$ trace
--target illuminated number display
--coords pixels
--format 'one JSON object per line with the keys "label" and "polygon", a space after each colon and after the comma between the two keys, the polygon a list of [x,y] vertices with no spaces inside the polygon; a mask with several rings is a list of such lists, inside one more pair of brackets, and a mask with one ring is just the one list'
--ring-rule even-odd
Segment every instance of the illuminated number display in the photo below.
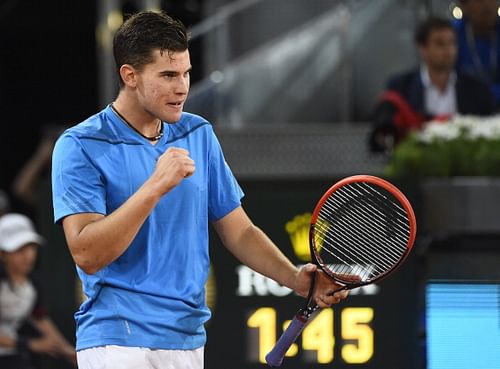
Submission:
{"label": "illuminated number display", "polygon": [[341,331],[341,336],[344,341],[350,341],[354,343],[345,344],[342,348],[342,357],[345,362],[353,364],[357,364],[366,363],[373,356],[374,348],[374,334],[369,324],[373,319],[373,309],[365,307],[363,308],[351,308],[342,309],[341,320],[342,324]]}
{"label": "illuminated number display", "polygon": [[[340,316],[340,321],[335,323],[333,309],[323,309],[304,329],[301,335],[286,353],[287,358],[299,355],[300,350],[304,350],[307,361],[314,357],[314,362],[325,364],[333,362],[336,342],[334,333],[335,324],[340,324],[341,338],[339,342],[341,346],[340,351],[341,359],[347,364],[360,364],[368,362],[372,358],[374,351],[374,333],[370,324],[374,317],[374,309],[367,307],[349,307],[342,310]],[[257,357],[250,357],[249,360],[265,363],[265,356],[273,347],[282,331],[277,332],[278,323],[276,309],[269,307],[264,307],[254,310],[247,320],[247,326],[258,331],[258,339],[251,343],[257,345]],[[290,321],[285,321],[281,327],[285,330]]]}
{"label": "illuminated number display", "polygon": [[335,340],[333,330],[333,309],[324,309],[305,327],[302,333],[302,348],[305,350],[313,350],[317,352],[317,363],[328,363],[333,361]]}
{"label": "illuminated number display", "polygon": [[276,310],[273,308],[264,307],[258,309],[251,315],[247,321],[248,328],[257,328],[259,332],[258,337],[258,358],[259,362],[265,363],[265,356],[273,347],[276,341]]}

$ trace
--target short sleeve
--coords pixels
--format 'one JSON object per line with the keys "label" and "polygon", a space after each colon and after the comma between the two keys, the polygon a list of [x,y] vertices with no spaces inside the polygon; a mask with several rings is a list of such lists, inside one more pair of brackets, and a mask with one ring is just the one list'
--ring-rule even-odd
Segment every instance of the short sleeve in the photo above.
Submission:
{"label": "short sleeve", "polygon": [[241,205],[241,199],[244,194],[225,159],[220,145],[214,133],[212,131],[209,155],[209,181],[208,185],[209,197],[209,217],[210,221],[215,221],[220,219]]}
{"label": "short sleeve", "polygon": [[52,163],[52,184],[54,215],[55,222],[58,223],[66,216],[78,213],[95,213],[106,214],[106,193],[101,173],[94,165],[79,139],[68,134],[63,134],[56,143],[53,154]]}

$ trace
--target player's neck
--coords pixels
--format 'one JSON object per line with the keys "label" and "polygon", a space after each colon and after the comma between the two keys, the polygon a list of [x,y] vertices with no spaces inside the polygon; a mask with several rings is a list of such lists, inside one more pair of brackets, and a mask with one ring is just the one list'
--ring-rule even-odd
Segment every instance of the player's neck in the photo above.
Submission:
{"label": "player's neck", "polygon": [[113,109],[125,123],[130,125],[144,136],[152,137],[158,134],[159,126],[159,119],[147,113],[133,101],[131,101],[119,95],[115,101],[111,104]]}

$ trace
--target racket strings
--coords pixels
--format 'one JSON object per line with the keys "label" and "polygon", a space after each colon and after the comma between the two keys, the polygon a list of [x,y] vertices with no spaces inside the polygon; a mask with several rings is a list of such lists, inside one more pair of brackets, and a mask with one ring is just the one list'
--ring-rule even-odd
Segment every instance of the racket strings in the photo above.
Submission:
{"label": "racket strings", "polygon": [[[374,240],[378,241],[382,243],[387,241],[387,237],[380,233],[381,229],[387,225],[377,220],[373,221],[376,223],[376,228],[367,226],[366,222],[359,225],[359,228],[355,228],[352,219],[341,217],[336,219],[336,223],[346,228],[346,230],[350,230],[354,235],[357,232],[364,236],[370,241]],[[401,246],[397,244],[390,238],[389,241],[386,245],[388,249],[389,247],[393,252],[388,254],[388,256],[394,255],[398,254],[399,247]],[[370,219],[366,219],[366,213],[362,213],[358,214],[353,214],[358,216],[362,220],[367,221]],[[396,261],[400,256],[395,256]],[[364,244],[360,244],[361,247],[365,246]],[[328,210],[334,211],[334,209],[332,208]]]}
{"label": "racket strings", "polygon": [[[353,227],[353,223],[352,219],[345,220],[342,216],[341,218],[336,218],[336,222],[340,227],[332,228],[333,232],[327,232],[330,230],[322,228],[326,235],[330,233],[334,236],[339,236],[335,240],[330,237],[330,241],[337,242],[346,241],[348,244],[349,240],[346,235],[348,233],[351,239],[354,235],[358,235],[357,246],[362,249],[363,252],[376,258],[380,263],[384,264],[384,260],[380,258],[377,259],[377,255],[380,255],[368,242],[377,242],[383,246],[385,242],[389,241],[386,245],[389,250],[389,252],[384,253],[388,260],[388,261],[393,263],[398,261],[401,255],[400,251],[400,245],[394,244],[390,238],[389,240],[378,232],[381,228],[387,226],[378,221],[377,224],[377,228],[371,228],[365,225],[367,223],[361,223],[359,228]],[[346,232],[335,232],[334,229],[343,228]],[[363,213],[356,215],[363,220],[366,220]],[[385,266],[389,267],[393,264],[389,263]]]}
{"label": "racket strings", "polygon": [[373,185],[357,182],[338,189],[324,203],[319,213],[314,229],[315,234],[316,252],[320,257],[325,265],[335,274],[356,275],[360,277],[362,281],[367,281],[387,272],[397,265],[406,252],[410,233],[410,227],[408,215],[404,209],[392,195],[387,195]]}
{"label": "racket strings", "polygon": [[[401,253],[398,249],[398,244],[392,242],[392,239],[387,237],[386,229],[388,225],[376,220],[375,227],[367,227],[366,224],[369,220],[364,212],[358,212],[360,211],[354,213],[354,217],[360,221],[360,227],[351,227],[352,219],[339,218],[349,232],[348,243],[352,238],[359,246],[360,250],[368,256],[374,258],[374,260],[384,268],[389,268],[400,259]],[[333,234],[339,234],[343,241],[346,241],[345,233],[337,233],[339,232]],[[339,229],[338,227],[334,227],[333,230]],[[378,247],[373,248],[373,244]]]}
{"label": "racket strings", "polygon": [[[396,201],[389,198],[374,187],[371,187],[366,184],[362,183],[354,183],[352,190],[358,192],[361,196],[364,192],[364,194],[371,197],[382,209],[387,209],[387,213],[384,213],[384,215],[394,215],[393,219],[397,223],[395,223],[403,232],[407,232],[409,234],[410,230],[409,221],[408,215],[405,209]],[[349,191],[349,188],[345,188],[345,190]],[[379,211],[376,207],[374,210]]]}
{"label": "racket strings", "polygon": [[[342,243],[349,244],[354,235],[358,236],[356,246],[368,256],[372,255],[376,259],[378,254],[368,242],[372,242],[374,239],[378,239],[379,242],[383,242],[383,239],[369,229],[362,228],[356,229],[352,227],[352,223],[347,222],[342,219],[337,219],[335,224],[345,229],[346,232],[336,232],[334,227],[328,227],[320,226],[319,231],[323,234],[323,238],[332,243]],[[384,259],[380,258],[380,260],[383,264]],[[398,261],[395,257],[394,261]],[[327,241],[326,245],[328,245]]]}
{"label": "racket strings", "polygon": [[[347,247],[344,246],[350,244],[350,240],[343,236],[342,234],[329,232],[328,230],[325,230],[325,238],[332,243],[338,244],[339,246],[334,253],[327,245],[323,244],[322,251],[323,251],[329,254],[333,257],[339,259],[344,265],[336,266],[335,272],[343,274],[356,274],[357,270],[362,270],[367,273],[362,275],[365,279],[373,272],[373,262],[375,260],[377,264],[389,269],[393,264],[389,263],[381,257],[374,253],[369,251],[369,245],[364,246],[361,242],[364,240],[358,240],[361,247],[365,253],[361,253],[356,257],[354,257],[352,252],[346,251]],[[363,262],[367,266],[372,265],[370,268],[361,266]],[[342,259],[338,254],[343,255]]]}
{"label": "racket strings", "polygon": [[[342,221],[343,225],[348,233],[333,233],[333,235],[330,239],[335,238],[337,243],[348,243],[354,240],[356,244],[362,246],[360,250],[363,254],[364,258],[361,258],[361,261],[370,262],[373,260],[384,268],[390,268],[393,263],[397,262],[399,256],[390,258],[394,251],[389,249],[384,251],[386,255],[384,256],[387,260],[383,259],[379,256],[380,250],[377,250],[377,253],[373,252],[369,252],[368,246],[379,241],[383,247],[385,238],[373,232],[362,227],[360,229],[352,228],[346,227],[346,223]],[[362,214],[358,214],[357,217],[363,220]],[[349,237],[346,237],[345,234],[349,234]],[[351,260],[357,261],[355,260],[351,258]]]}
{"label": "racket strings", "polygon": [[[387,268],[389,268],[393,265],[385,264],[385,260],[378,258],[360,257],[354,258],[350,252],[343,251],[346,248],[338,247],[335,251],[331,251],[327,246],[323,246],[322,250],[344,264],[328,264],[329,269],[339,274],[350,275],[358,275],[362,281],[364,281],[372,277],[375,273],[373,259],[377,261],[378,265],[382,265]],[[335,237],[326,236],[331,242],[340,244],[342,241]],[[325,259],[324,254],[321,258]]]}
{"label": "racket strings", "polygon": [[[356,274],[360,275],[362,280],[365,280],[377,274],[378,270],[384,271],[389,269],[394,265],[377,256],[377,254],[363,252],[354,257],[352,250],[349,250],[349,245],[352,244],[351,240],[345,238],[345,237],[333,235],[334,236],[326,236],[326,239],[334,243],[339,244],[335,252],[330,250],[328,246],[323,245],[322,251],[329,253],[334,259],[337,259],[345,265],[341,266],[333,264],[329,267],[337,273],[344,274]],[[364,241],[359,239],[355,242],[360,243]],[[321,256],[324,260],[324,255]]]}
{"label": "racket strings", "polygon": [[[408,235],[410,231],[407,214],[400,206],[399,204],[388,198],[375,189],[371,188],[372,192],[366,191],[366,185],[364,186],[365,192],[361,192],[354,188],[344,188],[340,189],[338,195],[342,196],[347,201],[356,201],[361,206],[368,211],[374,211],[381,218],[390,217],[394,222],[392,225]],[[369,197],[372,202],[362,201],[363,198],[367,198]],[[349,192],[346,194],[342,193],[344,192]]]}
{"label": "racket strings", "polygon": [[337,274],[345,276],[358,276],[361,281],[365,281],[370,277],[372,273],[371,269],[367,266],[363,266],[359,264],[356,265],[356,261],[350,258],[349,255],[343,254],[346,258],[336,255],[330,250],[325,248],[324,251],[328,253],[344,264],[329,264],[325,266]]}
{"label": "racket strings", "polygon": [[[379,220],[391,220],[388,224],[390,230],[394,231],[395,233],[399,230],[402,234],[396,234],[403,243],[405,248],[410,234],[410,227],[408,215],[395,199],[390,199],[385,195],[381,193],[374,188],[362,183],[354,183],[352,188],[348,187],[343,188],[339,193],[346,201],[352,200],[356,201],[359,205],[368,212],[363,215],[370,215],[370,211],[375,212],[379,217],[371,217],[371,221],[376,221],[380,225]],[[355,186],[363,188],[365,192],[359,192]],[[346,190],[347,194],[341,192]],[[367,199],[372,201],[362,201]]]}
{"label": "racket strings", "polygon": [[[388,224],[387,219],[395,213],[391,213],[389,208],[385,213],[380,212],[379,210],[370,204],[367,205],[365,201],[360,200],[360,196],[349,197],[339,193],[340,196],[347,201],[357,202],[358,207],[350,206],[355,210],[359,210],[355,215],[359,216],[364,222],[359,225],[370,233],[396,254],[396,259],[400,258],[399,251],[406,248],[406,241],[410,233],[409,225],[402,229],[400,222],[400,216],[392,217],[390,220],[394,221]],[[385,237],[387,231],[393,231],[395,234],[398,228],[403,234],[399,237],[389,238]],[[335,204],[331,204],[330,212],[338,210],[335,206]],[[376,213],[377,217],[373,216],[372,210]],[[351,219],[349,225],[354,225],[354,223]],[[327,200],[326,206],[330,205]],[[374,223],[375,227],[369,225]],[[396,241],[404,241],[398,243]]]}

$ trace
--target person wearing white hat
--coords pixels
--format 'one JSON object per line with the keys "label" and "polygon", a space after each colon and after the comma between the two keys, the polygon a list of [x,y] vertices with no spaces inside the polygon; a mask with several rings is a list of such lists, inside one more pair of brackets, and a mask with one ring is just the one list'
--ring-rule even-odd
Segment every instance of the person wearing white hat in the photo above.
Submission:
{"label": "person wearing white hat", "polygon": [[[22,369],[35,368],[31,363],[31,353],[48,354],[55,357],[63,357],[75,364],[75,350],[57,329],[40,304],[40,294],[31,276],[36,260],[38,246],[44,243],[43,237],[37,233],[31,220],[23,214],[8,213],[0,217],[0,369]],[[24,337],[17,332],[27,322],[40,334],[36,337]]]}

